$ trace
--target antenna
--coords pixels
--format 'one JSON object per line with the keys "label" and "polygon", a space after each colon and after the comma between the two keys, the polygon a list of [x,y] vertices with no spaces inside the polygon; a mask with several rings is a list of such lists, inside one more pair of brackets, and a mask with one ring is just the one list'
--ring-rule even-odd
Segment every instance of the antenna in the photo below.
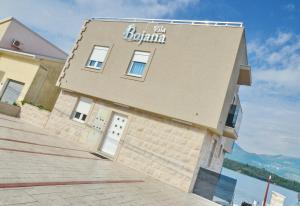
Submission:
{"label": "antenna", "polygon": [[264,198],[263,206],[266,206],[266,203],[268,195],[270,183],[272,179],[272,176],[270,175],[267,181],[267,186]]}

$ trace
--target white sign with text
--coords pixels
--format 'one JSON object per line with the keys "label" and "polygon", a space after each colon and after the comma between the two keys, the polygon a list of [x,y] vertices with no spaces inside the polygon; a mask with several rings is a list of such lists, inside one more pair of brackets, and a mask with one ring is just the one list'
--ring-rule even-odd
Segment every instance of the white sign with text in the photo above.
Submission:
{"label": "white sign with text", "polygon": [[161,25],[155,25],[153,28],[153,32],[152,34],[148,33],[145,32],[147,31],[142,31],[141,33],[137,32],[136,27],[133,23],[126,28],[124,33],[123,34],[123,38],[128,41],[135,41],[139,43],[140,44],[144,42],[154,43],[158,43],[163,44],[166,42],[166,37],[165,32],[166,34],[166,28]]}

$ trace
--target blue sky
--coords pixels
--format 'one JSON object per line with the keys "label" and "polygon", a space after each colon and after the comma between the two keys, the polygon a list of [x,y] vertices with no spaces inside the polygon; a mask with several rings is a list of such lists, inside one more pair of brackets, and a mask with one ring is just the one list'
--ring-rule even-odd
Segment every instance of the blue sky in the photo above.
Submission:
{"label": "blue sky", "polygon": [[249,59],[249,63],[252,67],[253,75],[253,86],[241,88],[240,95],[244,112],[238,143],[245,149],[251,152],[270,154],[283,154],[300,158],[300,77],[300,1],[296,0],[169,0],[113,0],[21,0],[0,0],[0,18],[14,16],[25,24],[68,52],[79,33],[83,20],[92,17],[134,17],[157,18],[186,19],[232,21],[241,21],[245,24]]}

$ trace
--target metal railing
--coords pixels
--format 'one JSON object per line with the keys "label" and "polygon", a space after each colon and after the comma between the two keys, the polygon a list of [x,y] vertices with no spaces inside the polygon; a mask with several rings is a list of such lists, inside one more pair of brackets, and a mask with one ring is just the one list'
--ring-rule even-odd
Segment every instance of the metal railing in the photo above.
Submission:
{"label": "metal railing", "polygon": [[243,27],[243,23],[241,22],[230,22],[214,21],[210,21],[206,20],[202,21],[194,20],[181,20],[161,19],[156,19],[136,18],[122,18],[104,17],[101,17],[97,18],[92,18],[92,20],[111,21],[131,22],[137,22],[158,23],[177,24],[199,25],[211,26],[236,27]]}

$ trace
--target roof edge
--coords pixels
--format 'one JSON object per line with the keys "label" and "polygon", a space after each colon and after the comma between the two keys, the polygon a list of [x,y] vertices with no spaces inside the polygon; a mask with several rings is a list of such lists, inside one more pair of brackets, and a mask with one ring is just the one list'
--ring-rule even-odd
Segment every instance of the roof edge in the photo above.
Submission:
{"label": "roof edge", "polygon": [[0,47],[0,52],[8,53],[18,55],[29,57],[33,59],[46,60],[58,62],[63,62],[67,61],[65,59],[61,59],[52,57],[46,56],[24,52],[16,51],[3,48]]}
{"label": "roof edge", "polygon": [[96,18],[91,18],[90,20],[110,21],[114,21],[131,22],[140,22],[157,23],[176,24],[198,25],[206,26],[210,26],[229,27],[244,27],[242,22],[230,22],[220,21],[216,21],[202,20],[204,21],[196,20],[186,20],[166,19],[157,19],[137,18],[125,18],[105,17],[98,17]]}
{"label": "roof edge", "polygon": [[11,15],[10,17],[7,17],[3,19],[0,19],[0,24],[5,23],[14,19]]}

